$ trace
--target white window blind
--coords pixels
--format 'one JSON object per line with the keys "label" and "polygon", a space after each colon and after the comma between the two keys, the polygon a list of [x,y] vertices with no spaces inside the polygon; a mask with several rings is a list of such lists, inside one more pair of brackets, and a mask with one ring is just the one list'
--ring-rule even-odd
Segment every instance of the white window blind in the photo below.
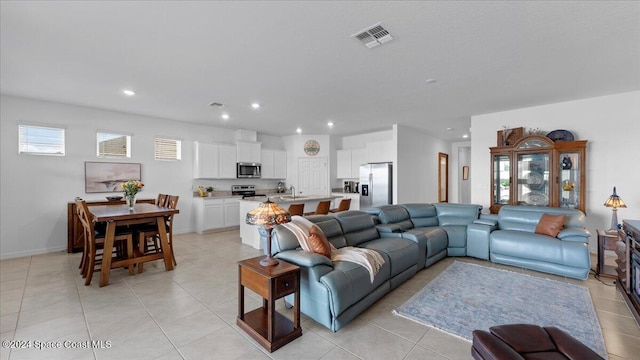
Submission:
{"label": "white window blind", "polygon": [[48,155],[65,156],[65,128],[58,128],[27,125],[19,125],[19,153],[42,155]]}
{"label": "white window blind", "polygon": [[125,158],[131,158],[130,147],[130,141],[131,137],[129,135],[106,133],[97,132],[97,156],[100,157]]}
{"label": "white window blind", "polygon": [[181,160],[181,141],[174,139],[158,138],[156,137],[154,141],[154,155],[156,160]]}

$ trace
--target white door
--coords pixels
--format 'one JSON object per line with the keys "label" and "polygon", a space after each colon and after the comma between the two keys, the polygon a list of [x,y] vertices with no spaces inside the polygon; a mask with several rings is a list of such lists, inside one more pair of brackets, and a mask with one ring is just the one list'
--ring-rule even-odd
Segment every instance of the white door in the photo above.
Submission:
{"label": "white door", "polygon": [[298,160],[298,182],[296,190],[299,195],[325,195],[329,194],[327,185],[328,179],[327,161],[325,157],[313,158],[300,157]]}

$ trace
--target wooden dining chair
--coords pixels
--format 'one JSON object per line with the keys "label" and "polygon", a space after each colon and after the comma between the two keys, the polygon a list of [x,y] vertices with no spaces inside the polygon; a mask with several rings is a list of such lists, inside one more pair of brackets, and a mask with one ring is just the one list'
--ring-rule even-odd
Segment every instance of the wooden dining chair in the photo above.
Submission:
{"label": "wooden dining chair", "polygon": [[[128,259],[133,257],[133,237],[131,232],[116,230],[114,241],[114,247],[111,249],[104,249],[105,233],[96,230],[95,224],[90,215],[88,207],[85,201],[78,198],[76,201],[76,205],[78,217],[83,227],[85,239],[83,253],[81,261],[81,273],[85,281],[85,286],[90,285],[93,274],[96,270],[98,271],[104,251],[110,251],[115,252],[116,258],[126,258]],[[134,269],[133,264],[127,265],[130,275],[134,275]]]}
{"label": "wooden dining chair", "polygon": [[304,215],[304,203],[299,203],[301,204],[290,204],[288,210],[291,216],[299,215],[300,216]]}
{"label": "wooden dining chair", "polygon": [[165,194],[158,194],[157,198],[155,203],[157,206],[166,207],[167,202],[169,195]]}
{"label": "wooden dining chair", "polygon": [[315,212],[312,212],[306,213],[303,215],[315,215],[328,214],[331,203],[330,199],[325,201],[320,201],[317,206]]}
{"label": "wooden dining chair", "polygon": [[351,199],[349,198],[345,198],[340,201],[338,208],[330,209],[329,212],[334,213],[339,212],[346,211],[350,209]]}
{"label": "wooden dining chair", "polygon": [[[163,251],[161,248],[157,224],[152,224],[149,226],[142,227],[137,230],[138,237],[139,251],[142,255],[150,253],[158,253]],[[173,264],[177,266],[177,264],[173,250],[173,214],[165,218],[165,224],[169,246],[171,250]],[[178,204],[179,196],[175,195],[166,195],[166,200],[164,206],[172,209],[176,209]],[[143,263],[138,263],[138,273],[142,273],[143,269]]]}

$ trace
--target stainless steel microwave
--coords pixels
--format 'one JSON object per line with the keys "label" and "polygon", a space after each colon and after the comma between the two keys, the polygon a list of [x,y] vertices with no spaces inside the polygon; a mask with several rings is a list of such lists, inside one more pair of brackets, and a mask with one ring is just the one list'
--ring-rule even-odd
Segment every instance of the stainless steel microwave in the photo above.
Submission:
{"label": "stainless steel microwave", "polygon": [[237,163],[237,178],[261,178],[261,163]]}

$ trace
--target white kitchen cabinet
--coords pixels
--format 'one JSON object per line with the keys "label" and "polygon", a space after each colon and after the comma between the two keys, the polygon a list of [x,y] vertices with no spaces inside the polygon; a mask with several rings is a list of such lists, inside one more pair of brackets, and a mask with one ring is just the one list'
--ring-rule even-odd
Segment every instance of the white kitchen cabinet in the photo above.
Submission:
{"label": "white kitchen cabinet", "polygon": [[237,151],[237,162],[256,163],[261,163],[261,143],[257,142],[252,142],[236,141]]}
{"label": "white kitchen cabinet", "polygon": [[219,145],[219,177],[223,179],[234,179],[237,177],[236,170],[236,159],[237,153],[236,146],[232,145]]}
{"label": "white kitchen cabinet", "polygon": [[236,198],[224,198],[224,227],[239,226],[240,222],[239,207],[240,199]]}
{"label": "white kitchen cabinet", "polygon": [[359,178],[359,166],[362,164],[367,163],[367,149],[352,149],[350,150],[337,150],[337,179],[354,179]]}
{"label": "white kitchen cabinet", "polygon": [[193,202],[194,206],[194,213],[196,225],[196,231],[201,234],[209,231],[239,226],[240,225],[239,206],[239,198],[207,198],[195,197]]}
{"label": "white kitchen cabinet", "polygon": [[236,149],[234,145],[216,144],[208,144],[195,142],[194,151],[194,178],[203,179],[236,179]]}
{"label": "white kitchen cabinet", "polygon": [[266,179],[285,179],[287,174],[286,173],[286,166],[287,158],[286,151],[281,150],[263,149],[261,152],[262,175],[261,178]]}
{"label": "white kitchen cabinet", "polygon": [[224,208],[223,199],[205,199],[204,202],[202,211],[204,212],[203,218],[202,231],[224,227]]}
{"label": "white kitchen cabinet", "polygon": [[194,178],[218,178],[219,174],[219,166],[218,162],[219,156],[219,146],[212,144],[207,144],[195,142],[194,151]]}

